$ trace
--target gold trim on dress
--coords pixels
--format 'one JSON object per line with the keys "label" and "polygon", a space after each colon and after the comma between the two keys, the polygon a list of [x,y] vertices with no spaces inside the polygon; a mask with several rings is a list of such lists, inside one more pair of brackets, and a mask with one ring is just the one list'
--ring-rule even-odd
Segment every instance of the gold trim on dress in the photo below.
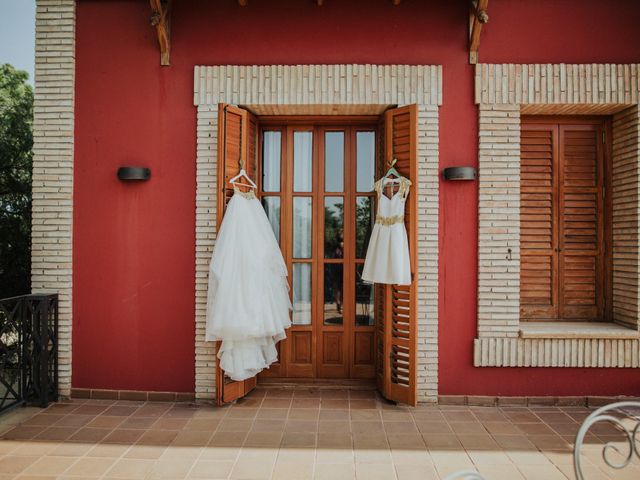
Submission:
{"label": "gold trim on dress", "polygon": [[404,219],[403,215],[398,215],[394,216],[386,217],[382,216],[378,216],[375,221],[376,224],[387,226],[393,225],[399,223],[403,223]]}
{"label": "gold trim on dress", "polygon": [[234,187],[234,195],[237,194],[246,199],[255,199],[256,197],[254,190],[250,190],[246,192],[244,192],[240,190],[236,187]]}

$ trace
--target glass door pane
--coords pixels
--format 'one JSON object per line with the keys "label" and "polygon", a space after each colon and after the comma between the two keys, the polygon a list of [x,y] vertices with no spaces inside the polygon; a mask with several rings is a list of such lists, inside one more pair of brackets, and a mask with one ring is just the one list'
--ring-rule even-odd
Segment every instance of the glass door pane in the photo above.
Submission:
{"label": "glass door pane", "polygon": [[324,324],[332,326],[343,325],[343,265],[339,263],[324,264],[324,306],[323,310],[324,314]]}
{"label": "glass door pane", "polygon": [[343,197],[335,197],[325,197],[324,202],[324,246],[325,258],[344,258],[344,201]]}
{"label": "glass door pane", "polygon": [[295,325],[310,325],[312,321],[311,318],[311,263],[293,263],[293,308],[292,323]]}
{"label": "glass door pane", "polygon": [[344,188],[344,132],[325,132],[324,151],[325,192],[342,192]]}
{"label": "glass door pane", "polygon": [[263,135],[263,149],[262,188],[264,192],[280,192],[281,152],[281,131],[265,131]]}
{"label": "glass door pane", "polygon": [[375,171],[375,132],[360,131],[356,133],[356,188],[357,192],[369,192],[373,190]]}
{"label": "glass door pane", "polygon": [[312,242],[312,197],[293,197],[293,257],[306,259],[311,258]]}
{"label": "glass door pane", "polygon": [[312,168],[313,133],[309,131],[295,131],[293,140],[294,146],[294,167],[293,192],[312,192],[312,179],[313,181]]}

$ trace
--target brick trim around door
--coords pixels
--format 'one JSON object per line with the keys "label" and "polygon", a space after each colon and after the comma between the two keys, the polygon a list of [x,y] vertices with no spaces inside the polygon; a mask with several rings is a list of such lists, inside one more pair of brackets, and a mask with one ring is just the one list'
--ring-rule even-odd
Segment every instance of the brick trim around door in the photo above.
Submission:
{"label": "brick trim around door", "polygon": [[406,65],[349,65],[196,66],[194,74],[194,104],[197,108],[196,211],[195,384],[197,399],[210,400],[215,398],[215,376],[216,360],[214,343],[205,341],[205,321],[208,273],[208,267],[216,236],[216,213],[217,117],[218,102],[246,106],[256,111],[273,114],[347,114],[351,115],[379,113],[391,105],[418,104],[419,211],[418,224],[418,380],[418,402],[437,402],[438,379],[437,375],[438,339],[437,323],[438,273],[438,163],[438,107],[442,102],[442,70],[440,66]]}

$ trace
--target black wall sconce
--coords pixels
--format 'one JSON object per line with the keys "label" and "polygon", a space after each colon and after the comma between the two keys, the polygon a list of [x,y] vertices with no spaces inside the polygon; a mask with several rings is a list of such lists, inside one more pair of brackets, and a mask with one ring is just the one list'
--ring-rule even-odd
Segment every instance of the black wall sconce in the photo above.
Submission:
{"label": "black wall sconce", "polygon": [[145,181],[149,179],[151,175],[150,169],[145,167],[136,167],[129,166],[125,167],[120,167],[117,172],[117,176],[119,180],[124,181]]}
{"label": "black wall sconce", "polygon": [[447,167],[442,170],[442,175],[445,180],[450,181],[471,180],[475,180],[477,177],[477,172],[476,168],[472,167]]}

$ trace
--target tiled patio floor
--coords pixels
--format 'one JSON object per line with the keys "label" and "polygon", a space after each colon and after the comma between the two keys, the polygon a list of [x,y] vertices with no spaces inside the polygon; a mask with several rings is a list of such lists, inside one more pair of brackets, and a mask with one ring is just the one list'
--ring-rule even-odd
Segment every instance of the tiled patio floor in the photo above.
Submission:
{"label": "tiled patio floor", "polygon": [[[46,409],[20,409],[0,417],[0,479],[78,479],[83,478],[126,479],[214,479],[423,480],[438,479],[451,472],[466,469],[477,469],[490,480],[538,480],[573,479],[571,447],[574,435],[589,409],[574,407],[509,408],[425,406],[412,409],[385,404],[370,391],[265,389],[257,391],[240,404],[220,409],[205,405],[77,400],[53,405]],[[603,441],[623,439],[612,428],[599,426],[590,437],[586,457],[588,479],[640,479],[640,462],[621,471],[607,470],[600,458]]]}

